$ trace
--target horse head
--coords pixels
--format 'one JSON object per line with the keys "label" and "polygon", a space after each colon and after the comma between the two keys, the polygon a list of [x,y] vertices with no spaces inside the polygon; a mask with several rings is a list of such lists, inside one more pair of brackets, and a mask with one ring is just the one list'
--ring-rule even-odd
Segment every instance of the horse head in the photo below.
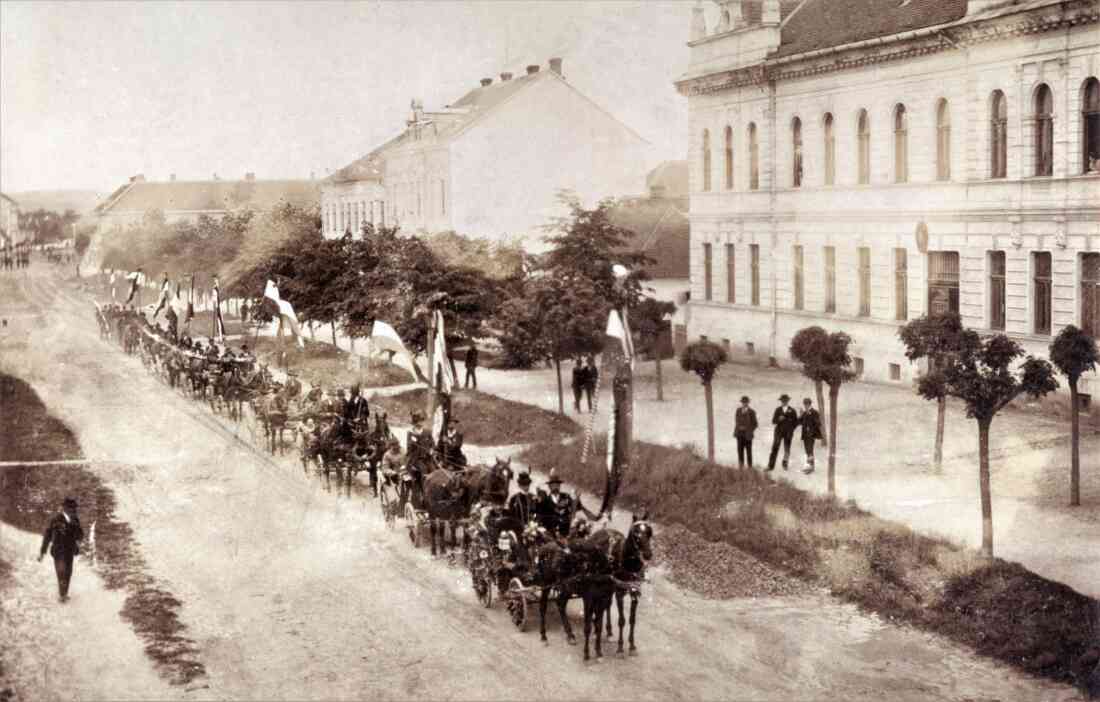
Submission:
{"label": "horse head", "polygon": [[497,456],[493,466],[489,469],[488,476],[488,483],[486,492],[491,496],[500,498],[501,503],[507,499],[511,480],[515,474],[511,467],[511,457],[503,460]]}
{"label": "horse head", "polygon": [[632,522],[627,536],[626,551],[624,555],[628,558],[636,553],[642,559],[643,563],[652,559],[651,541],[654,534],[653,529],[648,520],[649,515],[646,509],[640,518],[636,514],[632,516]]}

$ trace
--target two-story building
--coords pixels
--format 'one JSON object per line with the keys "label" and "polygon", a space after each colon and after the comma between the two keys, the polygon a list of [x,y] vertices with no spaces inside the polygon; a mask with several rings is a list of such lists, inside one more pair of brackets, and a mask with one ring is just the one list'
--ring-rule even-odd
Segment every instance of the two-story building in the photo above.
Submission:
{"label": "two-story building", "polygon": [[325,235],[332,237],[360,231],[364,223],[395,225],[408,232],[451,231],[498,241],[518,239],[537,249],[543,235],[542,227],[564,211],[557,198],[560,190],[571,190],[589,205],[601,197],[644,193],[648,142],[580,92],[564,78],[561,59],[554,58],[545,72],[537,65],[528,66],[525,75],[501,74],[498,80],[483,78],[478,86],[453,103],[431,112],[414,99],[408,121],[399,135],[326,179],[321,195]]}
{"label": "two-story building", "polygon": [[803,0],[799,2],[723,0],[716,29],[708,33],[703,8],[693,10],[690,69],[676,85],[689,102],[690,128],[692,295],[689,335],[727,342],[734,354],[789,363],[789,341],[799,329],[813,324],[852,335],[856,370],[873,380],[909,382],[918,369],[907,361],[897,335],[898,326],[929,311],[956,310],[971,329],[1010,334],[1031,353],[1045,354],[1054,334],[1070,323],[1100,333],[1100,4],[1092,0]]}

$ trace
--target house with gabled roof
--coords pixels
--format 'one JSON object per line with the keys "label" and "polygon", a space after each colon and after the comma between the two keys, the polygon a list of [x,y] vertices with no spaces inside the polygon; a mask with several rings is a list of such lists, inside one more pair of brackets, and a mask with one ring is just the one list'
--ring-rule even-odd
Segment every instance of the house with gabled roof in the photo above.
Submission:
{"label": "house with gabled roof", "polygon": [[406,231],[448,231],[500,241],[520,238],[530,248],[539,248],[545,224],[565,212],[557,197],[561,190],[573,191],[586,203],[625,193],[644,194],[648,141],[572,86],[563,75],[561,59],[550,59],[548,71],[532,64],[521,77],[504,71],[497,80],[486,78],[457,101],[433,111],[414,100],[403,130],[391,140],[326,179],[321,193],[325,235],[332,237],[359,231],[364,223],[395,225]]}

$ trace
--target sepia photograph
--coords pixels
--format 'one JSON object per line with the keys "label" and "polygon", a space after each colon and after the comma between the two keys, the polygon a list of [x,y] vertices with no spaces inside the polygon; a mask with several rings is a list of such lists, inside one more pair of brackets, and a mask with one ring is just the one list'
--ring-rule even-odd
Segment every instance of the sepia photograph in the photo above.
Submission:
{"label": "sepia photograph", "polygon": [[0,0],[0,702],[138,701],[1077,702],[1100,700],[1100,395],[1100,164],[1100,0]]}

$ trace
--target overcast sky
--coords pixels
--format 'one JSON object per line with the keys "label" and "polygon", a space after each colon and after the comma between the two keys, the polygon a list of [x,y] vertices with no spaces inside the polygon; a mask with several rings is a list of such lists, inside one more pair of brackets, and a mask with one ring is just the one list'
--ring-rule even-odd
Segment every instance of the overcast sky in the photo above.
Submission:
{"label": "overcast sky", "polygon": [[174,172],[179,179],[238,178],[250,170],[260,178],[321,177],[355,159],[402,128],[412,97],[422,98],[428,110],[454,101],[484,78],[509,70],[521,75],[526,65],[561,55],[567,80],[649,140],[658,159],[686,157],[686,100],[676,93],[671,82],[686,69],[691,2],[429,2],[287,3],[139,2],[134,4],[18,2],[0,2],[0,188],[11,193],[31,189],[86,188],[106,193],[137,172],[159,181]]}

